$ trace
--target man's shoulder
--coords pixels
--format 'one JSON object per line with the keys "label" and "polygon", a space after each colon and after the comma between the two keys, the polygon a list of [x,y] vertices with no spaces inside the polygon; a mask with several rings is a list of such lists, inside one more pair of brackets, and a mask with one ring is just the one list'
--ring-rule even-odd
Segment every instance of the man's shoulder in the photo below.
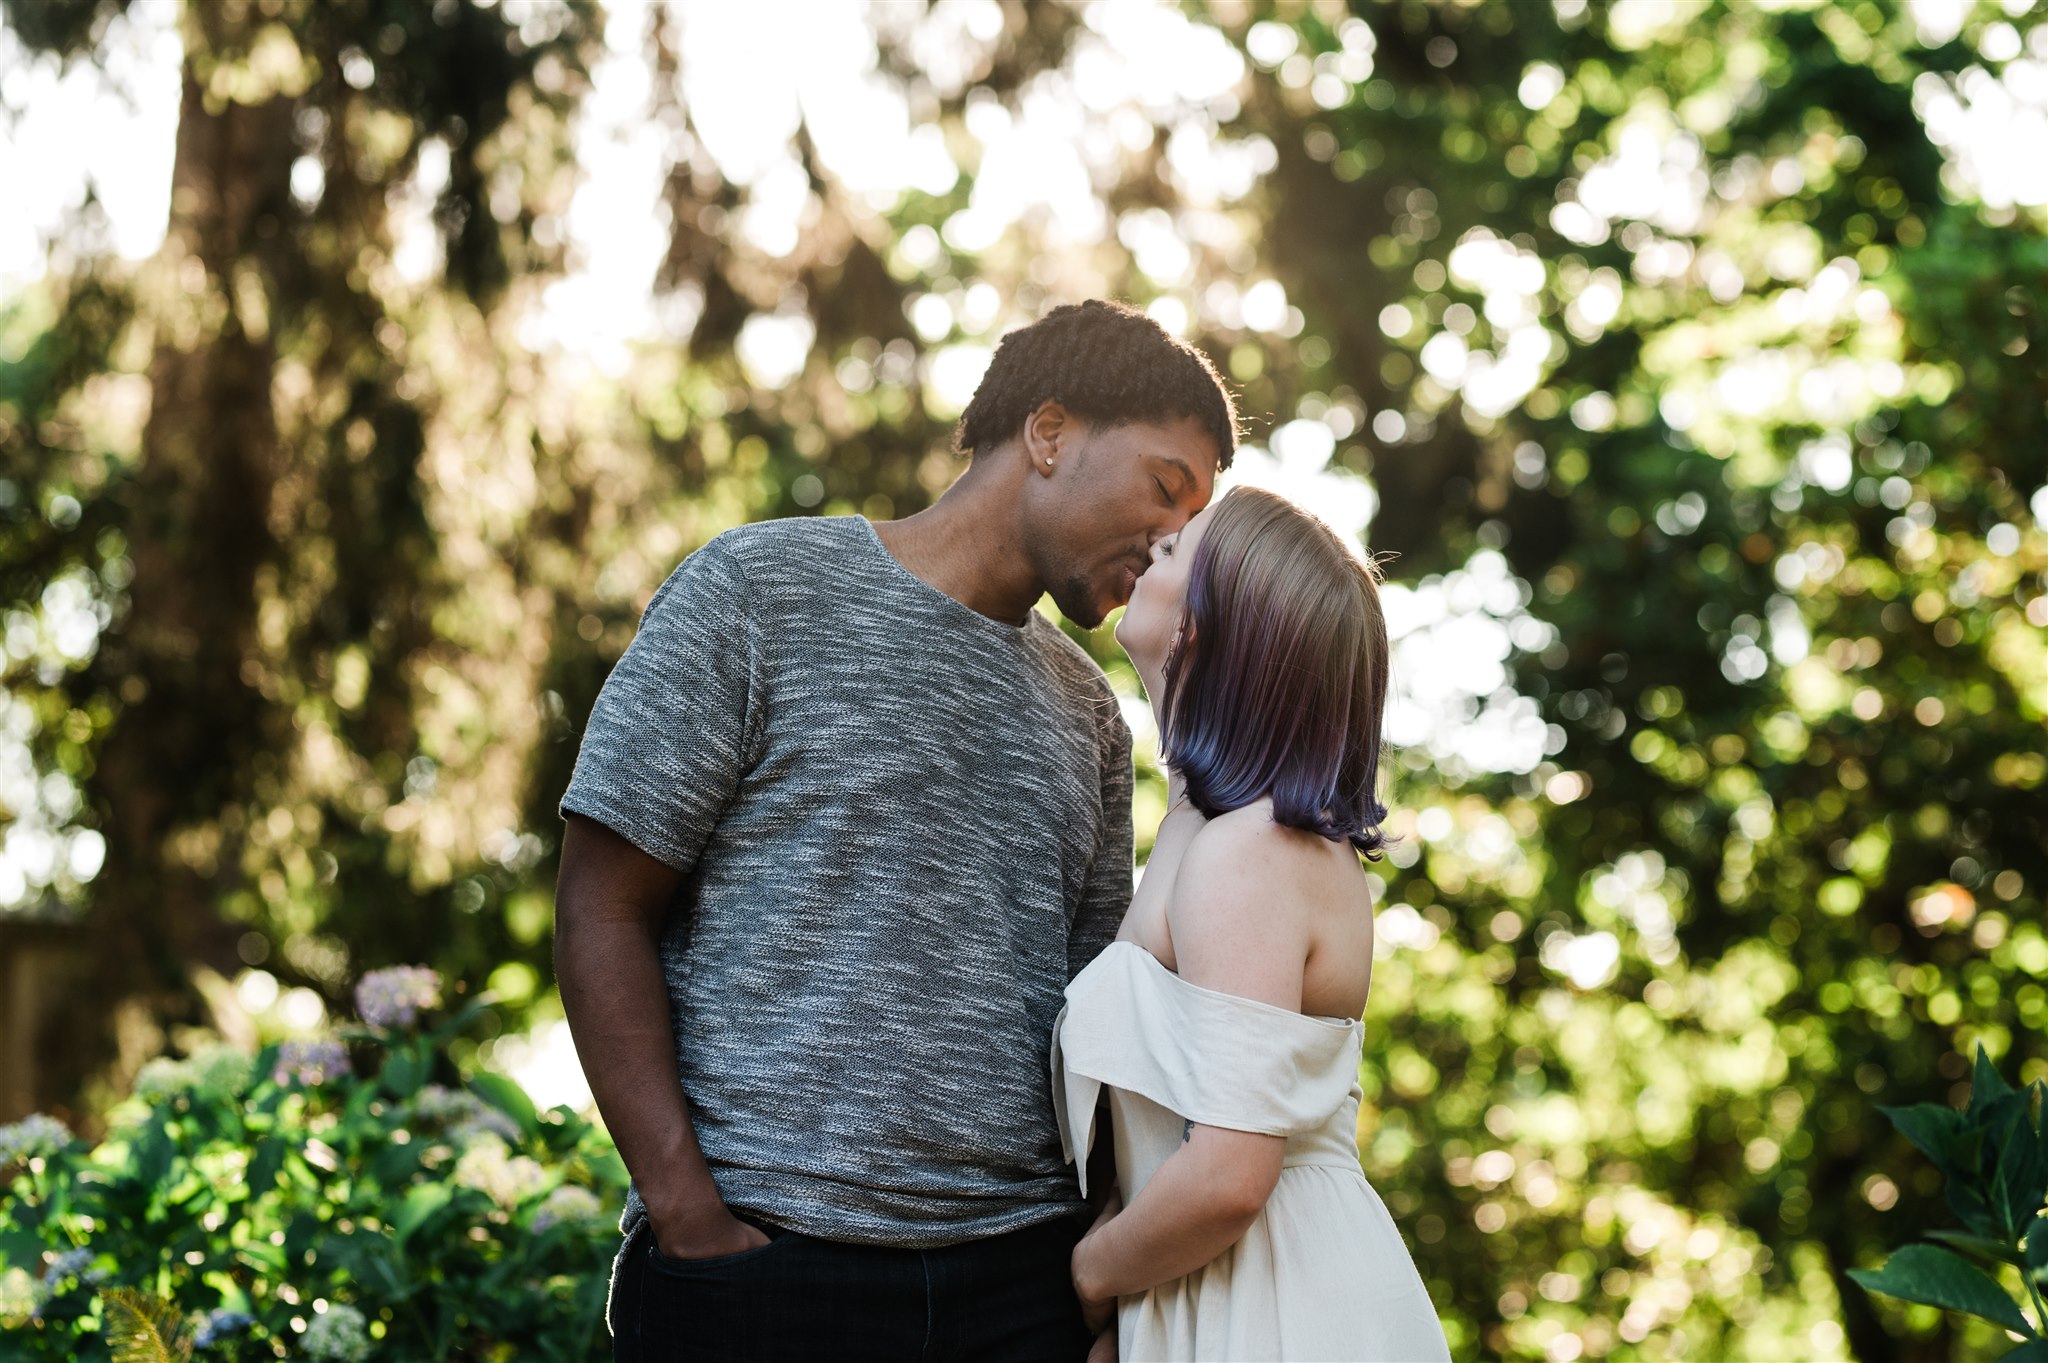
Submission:
{"label": "man's shoulder", "polygon": [[796,611],[800,617],[815,611],[822,600],[859,601],[878,581],[873,536],[860,517],[792,517],[748,523],[719,533],[691,555],[722,576],[741,594],[750,613],[761,619]]}
{"label": "man's shoulder", "polygon": [[806,517],[749,523],[720,532],[685,556],[653,596],[647,609],[647,619],[672,619],[708,607],[758,623],[781,619],[794,609],[799,615],[836,581],[858,575],[860,523],[855,519]]}
{"label": "man's shoulder", "polygon": [[844,516],[831,517],[799,516],[753,522],[728,529],[711,539],[699,553],[708,551],[732,560],[744,571],[778,572],[818,566],[822,557],[842,555],[858,546],[866,532],[858,517]]}

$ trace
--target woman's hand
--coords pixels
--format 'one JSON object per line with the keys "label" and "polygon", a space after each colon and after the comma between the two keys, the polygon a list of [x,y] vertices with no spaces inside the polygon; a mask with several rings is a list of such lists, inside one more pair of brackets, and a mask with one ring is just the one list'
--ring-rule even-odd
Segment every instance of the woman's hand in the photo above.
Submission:
{"label": "woman's hand", "polygon": [[[1114,1320],[1116,1300],[1114,1294],[1100,1293],[1093,1286],[1100,1279],[1099,1262],[1102,1253],[1104,1229],[1122,1209],[1121,1197],[1113,1191],[1105,1202],[1090,1228],[1073,1250],[1071,1270],[1076,1292],[1082,1307],[1084,1322],[1091,1331],[1102,1333]],[[1102,1346],[1098,1338],[1096,1349],[1091,1351],[1089,1363],[1100,1363],[1096,1356]],[[1115,1357],[1115,1338],[1111,1331],[1109,1360]]]}
{"label": "woman's hand", "polygon": [[1116,1330],[1112,1328],[1103,1330],[1098,1334],[1085,1363],[1118,1363],[1118,1335]]}

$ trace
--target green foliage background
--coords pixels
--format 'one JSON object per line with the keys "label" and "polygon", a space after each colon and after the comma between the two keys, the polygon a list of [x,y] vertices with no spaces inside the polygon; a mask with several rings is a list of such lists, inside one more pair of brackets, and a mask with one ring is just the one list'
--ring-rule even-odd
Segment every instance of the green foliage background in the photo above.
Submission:
{"label": "green foliage background", "polygon": [[193,1357],[242,1363],[267,1358],[455,1360],[584,1360],[606,1352],[607,1264],[617,1248],[616,1209],[628,1175],[604,1130],[563,1105],[543,1112],[504,1075],[458,1075],[443,1047],[486,1003],[479,998],[430,1024],[372,1005],[373,1024],[344,1026],[335,1037],[268,1045],[253,1057],[228,1045],[201,1046],[188,1060],[155,1059],[108,1117],[108,1138],[95,1149],[44,1118],[0,1128],[0,1351],[12,1363],[175,1363]]}
{"label": "green foliage background", "polygon": [[[67,981],[34,1042],[48,1062],[31,1100],[89,1114],[186,1027],[254,1028],[230,983],[253,965],[335,1002],[361,969],[418,959],[500,999],[465,1045],[560,1014],[547,980],[554,813],[586,711],[650,591],[685,552],[727,525],[768,515],[915,511],[950,480],[949,411],[920,361],[1077,295],[1194,299],[1272,278],[1299,314],[1264,332],[1199,306],[1189,330],[1239,382],[1255,440],[1299,417],[1332,431],[1335,466],[1371,483],[1394,582],[1447,591],[1498,555],[1537,623],[1508,666],[1550,736],[1541,766],[1499,775],[1411,746],[1392,789],[1401,851],[1378,871],[1399,926],[1376,970],[1361,1141],[1369,1172],[1410,1235],[1459,1357],[1962,1359],[2000,1347],[1991,1330],[1867,1296],[1846,1277],[1939,1218],[1939,1190],[1874,1104],[1960,1100],[1978,1043],[2023,1082],[2048,1076],[2043,780],[2048,774],[2048,534],[2027,501],[2048,478],[2048,248],[2041,211],[1980,203],[1926,130],[1929,92],[2048,46],[2038,14],[1976,3],[1953,38],[1929,44],[1907,7],[1868,3],[1221,3],[1186,11],[1247,56],[1229,96],[1150,120],[1095,192],[1119,226],[1164,213],[1194,255],[1187,282],[1153,279],[1116,232],[1076,245],[1029,218],[983,248],[947,231],[979,173],[975,108],[1024,100],[1073,67],[1106,12],[1011,2],[960,84],[921,69],[920,13],[881,28],[879,70],[942,135],[962,174],[945,193],[852,194],[798,135],[812,201],[797,249],[771,257],[737,230],[749,198],[705,151],[676,83],[682,15],[655,12],[653,120],[670,132],[662,289],[695,309],[687,344],[643,347],[613,376],[520,345],[516,321],[564,266],[562,218],[579,174],[571,134],[603,30],[598,6],[273,0],[184,9],[185,87],[169,238],[136,267],[93,248],[91,205],[43,280],[0,309],[0,601],[6,731],[32,755],[44,825],[102,833],[106,864],[87,879],[56,868],[0,918],[84,922]],[[120,0],[6,1],[6,22],[29,49],[88,63]],[[432,209],[447,265],[424,285],[393,270],[395,196],[442,147],[450,168]],[[1481,352],[1540,324],[1535,386],[1508,404],[1476,401],[1439,339]],[[773,392],[750,385],[735,346],[751,317],[801,313],[815,335],[803,372]],[[1167,154],[1169,121],[1260,168],[1245,195],[1194,204]],[[1651,138],[1654,179],[1696,186],[1697,213],[1655,196],[1595,210],[1599,168]],[[1453,254],[1471,242],[1529,265],[1515,306]],[[99,630],[77,657],[57,643],[58,616],[86,610]],[[910,319],[927,295],[948,301],[953,330],[929,340]],[[985,283],[1000,307],[970,329],[968,292]],[[317,196],[291,192],[302,157],[323,172]],[[1131,691],[1106,630],[1088,643]],[[1139,827],[1164,801],[1148,767]]]}

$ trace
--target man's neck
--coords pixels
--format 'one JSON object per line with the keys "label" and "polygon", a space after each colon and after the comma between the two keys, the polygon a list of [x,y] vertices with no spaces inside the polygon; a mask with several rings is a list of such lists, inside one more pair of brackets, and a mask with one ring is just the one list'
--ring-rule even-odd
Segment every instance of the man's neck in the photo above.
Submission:
{"label": "man's neck", "polygon": [[1016,522],[1016,490],[1002,487],[992,473],[971,469],[932,506],[905,519],[874,523],[874,528],[884,547],[914,576],[979,613],[1007,624],[1023,625],[1045,589],[1032,567]]}

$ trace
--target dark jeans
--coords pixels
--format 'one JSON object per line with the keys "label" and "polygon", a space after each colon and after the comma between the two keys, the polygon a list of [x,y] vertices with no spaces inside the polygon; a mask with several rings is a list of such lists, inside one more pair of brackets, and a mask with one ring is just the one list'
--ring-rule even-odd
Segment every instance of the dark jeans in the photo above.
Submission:
{"label": "dark jeans", "polygon": [[773,1239],[742,1254],[682,1262],[661,1255],[644,1223],[627,1244],[615,1279],[609,1313],[615,1363],[701,1363],[851,1360],[903,1363],[1081,1363],[1090,1345],[1069,1276],[1070,1254],[1087,1223],[1078,1216],[976,1241],[923,1250],[844,1244],[764,1226]]}

